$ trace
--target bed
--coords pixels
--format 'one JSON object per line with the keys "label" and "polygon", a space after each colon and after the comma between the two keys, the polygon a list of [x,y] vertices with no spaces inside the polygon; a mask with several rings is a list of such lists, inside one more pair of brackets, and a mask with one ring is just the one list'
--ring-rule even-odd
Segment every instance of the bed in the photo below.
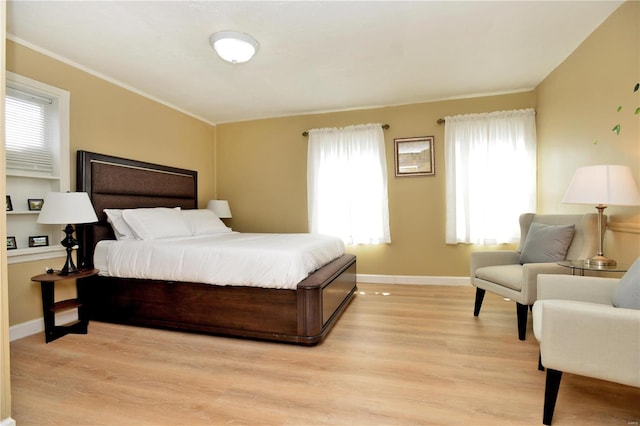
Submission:
{"label": "bed", "polygon": [[[356,291],[356,257],[350,254],[343,254],[308,275],[291,289],[258,287],[238,285],[213,285],[208,283],[113,277],[99,275],[85,279],[78,283],[78,294],[92,320],[133,325],[299,344],[309,346],[317,344],[323,340],[348,306]],[[126,209],[160,207],[197,209],[197,172],[193,171],[84,151],[77,151],[77,191],[88,192],[99,220],[96,224],[77,225],[78,249],[78,264],[82,267],[94,267],[94,250],[101,240],[115,240],[114,232],[105,215],[104,209]]]}

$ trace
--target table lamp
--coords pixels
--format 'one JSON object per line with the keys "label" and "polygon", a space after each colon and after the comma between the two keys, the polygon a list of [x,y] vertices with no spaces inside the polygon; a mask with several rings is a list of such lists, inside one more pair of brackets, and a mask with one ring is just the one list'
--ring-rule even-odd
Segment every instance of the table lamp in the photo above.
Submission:
{"label": "table lamp", "polygon": [[207,209],[212,210],[220,219],[233,218],[231,213],[229,204],[227,200],[210,200],[207,205]]}
{"label": "table lamp", "polygon": [[605,257],[603,253],[603,210],[609,205],[616,205],[629,206],[640,205],[640,193],[629,167],[620,165],[598,165],[578,168],[575,173],[563,198],[562,203],[583,204],[594,204],[598,212],[598,222],[599,242],[597,255],[585,260],[586,265],[599,267],[616,265],[616,261]]}
{"label": "table lamp", "polygon": [[72,249],[79,243],[73,237],[74,228],[71,224],[80,224],[97,222],[98,220],[93,207],[86,192],[51,192],[46,195],[42,208],[37,219],[37,223],[44,224],[51,224],[66,225],[63,231],[66,236],[60,243],[66,248],[67,255],[65,264],[59,274],[62,275],[70,275],[79,272],[72,259]]}

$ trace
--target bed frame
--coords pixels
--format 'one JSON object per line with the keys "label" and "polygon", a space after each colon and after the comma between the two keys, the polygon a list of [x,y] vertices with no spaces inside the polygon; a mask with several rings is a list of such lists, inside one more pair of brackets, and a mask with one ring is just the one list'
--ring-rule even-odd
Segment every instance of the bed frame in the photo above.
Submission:
{"label": "bed frame", "polygon": [[[328,334],[355,295],[356,287],[356,258],[350,254],[345,254],[309,275],[293,290],[238,286],[221,286],[198,283],[116,278],[96,276],[85,279],[78,283],[78,296],[85,304],[92,320],[117,323],[309,345],[316,345]],[[78,263],[81,267],[93,267],[93,250],[99,240],[116,238],[102,210],[106,208],[166,207],[197,208],[197,172],[84,151],[77,151],[77,190],[88,192],[99,220],[97,224],[77,226],[77,234],[79,242]]]}

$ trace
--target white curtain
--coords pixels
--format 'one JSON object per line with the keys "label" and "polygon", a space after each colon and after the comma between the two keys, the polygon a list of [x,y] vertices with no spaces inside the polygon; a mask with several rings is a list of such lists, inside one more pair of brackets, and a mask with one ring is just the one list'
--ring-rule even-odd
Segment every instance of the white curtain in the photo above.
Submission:
{"label": "white curtain", "polygon": [[446,244],[466,243],[490,245],[517,242],[520,236],[518,217],[523,213],[536,211],[536,150],[535,111],[531,109],[454,116],[445,118],[446,209]]}
{"label": "white curtain", "polygon": [[314,129],[309,131],[308,156],[308,208],[310,232],[338,236],[347,244],[369,244],[390,243],[390,235],[388,217],[387,175],[383,129],[380,124],[367,124],[342,128]]}

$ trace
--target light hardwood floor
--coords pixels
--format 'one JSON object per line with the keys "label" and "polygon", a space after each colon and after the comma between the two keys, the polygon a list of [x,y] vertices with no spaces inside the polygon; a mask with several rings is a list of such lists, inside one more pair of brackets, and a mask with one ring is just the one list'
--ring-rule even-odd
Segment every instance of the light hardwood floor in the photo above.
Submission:
{"label": "light hardwood floor", "polygon": [[[413,286],[360,284],[359,293],[325,341],[315,348],[123,326],[91,322],[88,335],[69,335],[46,345],[42,333],[11,343],[12,415],[19,425],[196,425],[239,424],[318,425],[322,424],[353,425],[403,424],[408,425],[537,425],[541,424],[545,374],[537,370],[538,348],[529,323],[528,339],[524,343],[517,339],[515,305],[487,292],[480,318],[472,316],[474,289],[470,287]],[[567,374],[563,376],[553,425],[638,425],[640,414],[640,389]]]}

